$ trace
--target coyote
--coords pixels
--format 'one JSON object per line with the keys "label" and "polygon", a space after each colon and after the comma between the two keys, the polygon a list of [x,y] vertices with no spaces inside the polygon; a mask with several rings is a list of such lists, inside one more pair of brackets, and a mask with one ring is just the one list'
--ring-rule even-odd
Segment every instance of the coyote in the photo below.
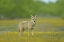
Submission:
{"label": "coyote", "polygon": [[31,21],[23,21],[19,23],[18,28],[19,32],[19,36],[26,30],[24,29],[28,29],[28,37],[30,34],[30,30],[32,30],[32,36],[33,34],[33,30],[35,26],[37,18],[37,15],[33,16],[31,14]]}

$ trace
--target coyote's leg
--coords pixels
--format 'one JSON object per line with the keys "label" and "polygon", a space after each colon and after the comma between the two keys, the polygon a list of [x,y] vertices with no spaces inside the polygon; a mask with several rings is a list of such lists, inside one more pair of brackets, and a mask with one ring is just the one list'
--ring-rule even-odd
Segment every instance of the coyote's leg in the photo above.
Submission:
{"label": "coyote's leg", "polygon": [[23,29],[25,28],[21,29],[21,35],[22,35],[25,29]]}
{"label": "coyote's leg", "polygon": [[32,36],[33,34],[33,28],[31,28],[32,32]]}
{"label": "coyote's leg", "polygon": [[28,37],[30,34],[30,29],[28,27]]}
{"label": "coyote's leg", "polygon": [[22,28],[19,28],[19,36],[21,36],[23,32]]}
{"label": "coyote's leg", "polygon": [[33,29],[32,31],[32,36],[33,34]]}
{"label": "coyote's leg", "polygon": [[21,35],[21,31],[20,28],[18,28],[19,32],[19,37]]}

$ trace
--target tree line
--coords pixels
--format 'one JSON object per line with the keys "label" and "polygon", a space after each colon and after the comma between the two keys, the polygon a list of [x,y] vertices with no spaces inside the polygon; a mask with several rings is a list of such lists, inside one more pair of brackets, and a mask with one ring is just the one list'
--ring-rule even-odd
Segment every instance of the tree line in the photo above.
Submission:
{"label": "tree line", "polygon": [[37,15],[45,13],[44,14],[44,15],[48,15],[57,16],[62,16],[60,17],[64,18],[64,7],[63,3],[64,5],[64,0],[57,0],[57,2],[55,3],[50,2],[47,4],[43,2],[39,1],[29,0],[0,0],[0,19],[9,19],[22,18],[27,18],[31,16],[29,15],[33,15],[37,14]]}

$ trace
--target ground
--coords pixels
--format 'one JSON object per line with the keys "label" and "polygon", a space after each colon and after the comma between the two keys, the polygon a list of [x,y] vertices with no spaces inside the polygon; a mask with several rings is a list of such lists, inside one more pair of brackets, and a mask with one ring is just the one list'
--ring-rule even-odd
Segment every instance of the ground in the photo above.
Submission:
{"label": "ground", "polygon": [[8,20],[0,20],[0,42],[64,42],[64,20],[63,20],[60,18],[38,18],[36,24],[36,25],[34,29],[34,35],[32,35],[28,36],[28,34],[27,30],[24,32],[22,36],[19,36],[18,29],[18,25],[20,21],[27,20],[31,20],[29,19],[22,19]]}

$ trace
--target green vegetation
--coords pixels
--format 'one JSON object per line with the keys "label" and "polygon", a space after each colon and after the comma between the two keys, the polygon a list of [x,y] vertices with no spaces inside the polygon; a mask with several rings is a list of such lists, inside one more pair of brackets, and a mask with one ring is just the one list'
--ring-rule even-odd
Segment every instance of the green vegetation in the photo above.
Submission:
{"label": "green vegetation", "polygon": [[64,0],[57,0],[57,2],[55,3],[50,2],[49,4],[43,3],[45,2],[31,0],[0,0],[0,19],[9,19],[22,18],[27,18],[31,16],[29,15],[35,15],[36,14],[40,15],[40,14],[54,16],[58,16],[64,18]]}

